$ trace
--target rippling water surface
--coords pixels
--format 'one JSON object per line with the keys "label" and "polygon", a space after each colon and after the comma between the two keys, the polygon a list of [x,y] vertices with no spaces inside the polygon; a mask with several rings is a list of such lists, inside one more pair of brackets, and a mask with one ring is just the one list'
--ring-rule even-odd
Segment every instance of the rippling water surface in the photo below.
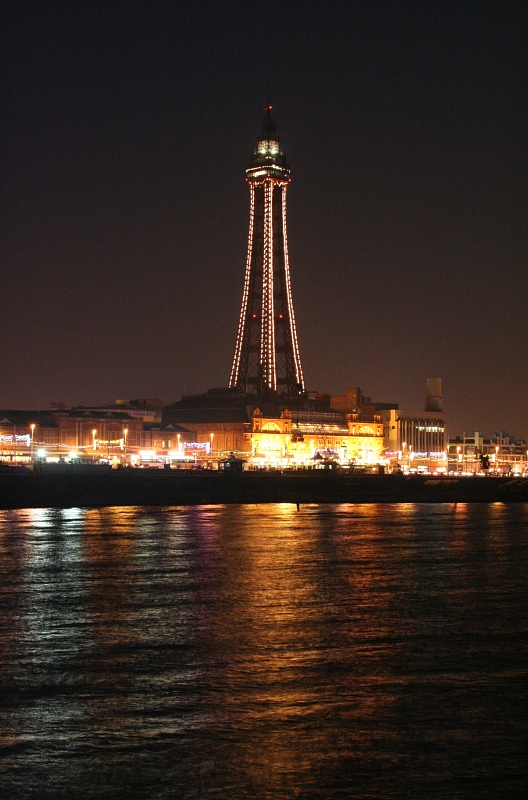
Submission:
{"label": "rippling water surface", "polygon": [[419,505],[257,506],[0,511],[0,797],[5,798],[388,798],[515,798],[528,796],[525,751],[528,729],[525,712],[528,677],[528,509],[527,505]]}

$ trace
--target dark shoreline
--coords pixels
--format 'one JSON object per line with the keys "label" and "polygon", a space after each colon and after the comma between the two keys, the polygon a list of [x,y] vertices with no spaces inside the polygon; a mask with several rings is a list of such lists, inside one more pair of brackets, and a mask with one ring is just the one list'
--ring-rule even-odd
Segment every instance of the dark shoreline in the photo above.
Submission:
{"label": "dark shoreline", "polygon": [[325,470],[305,472],[245,472],[241,474],[224,474],[216,472],[165,470],[100,470],[96,468],[80,472],[67,470],[50,473],[14,469],[0,473],[0,509],[126,506],[147,505],[162,506],[209,504],[282,503],[304,504],[315,503],[391,503],[528,502],[528,479],[503,477],[368,475],[348,475]]}

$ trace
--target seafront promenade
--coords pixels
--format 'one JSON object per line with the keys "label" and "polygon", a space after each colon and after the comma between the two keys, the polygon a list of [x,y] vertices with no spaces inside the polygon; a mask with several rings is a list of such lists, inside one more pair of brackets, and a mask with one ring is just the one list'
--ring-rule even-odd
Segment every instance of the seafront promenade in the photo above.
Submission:
{"label": "seafront promenade", "polygon": [[91,469],[42,472],[13,468],[0,473],[0,508],[87,507],[152,505],[156,506],[247,503],[373,503],[510,502],[528,502],[528,478],[412,475],[353,475],[327,470],[314,470],[303,472],[245,472],[238,474],[225,474],[214,471],[107,469],[95,466]]}

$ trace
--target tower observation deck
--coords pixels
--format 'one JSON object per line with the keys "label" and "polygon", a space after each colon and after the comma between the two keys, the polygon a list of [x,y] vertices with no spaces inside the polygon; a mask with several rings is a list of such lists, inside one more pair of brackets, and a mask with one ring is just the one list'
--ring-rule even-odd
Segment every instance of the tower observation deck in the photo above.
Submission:
{"label": "tower observation deck", "polygon": [[287,243],[286,204],[286,192],[291,179],[285,154],[281,148],[270,106],[267,106],[262,124],[260,135],[246,172],[246,178],[250,191],[250,219],[245,277],[240,317],[229,386],[248,393],[264,394],[272,392],[295,397],[305,390],[294,317]]}

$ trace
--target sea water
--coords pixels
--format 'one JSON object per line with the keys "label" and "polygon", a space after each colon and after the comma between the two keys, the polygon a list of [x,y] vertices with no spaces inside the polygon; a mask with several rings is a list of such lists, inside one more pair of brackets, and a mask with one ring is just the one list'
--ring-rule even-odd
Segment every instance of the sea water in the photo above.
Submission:
{"label": "sea water", "polygon": [[36,509],[0,512],[0,798],[235,798],[380,798],[408,800],[432,798],[525,798],[528,792],[526,696],[528,681],[528,506],[520,504],[390,504],[378,505],[261,505],[170,508]]}

